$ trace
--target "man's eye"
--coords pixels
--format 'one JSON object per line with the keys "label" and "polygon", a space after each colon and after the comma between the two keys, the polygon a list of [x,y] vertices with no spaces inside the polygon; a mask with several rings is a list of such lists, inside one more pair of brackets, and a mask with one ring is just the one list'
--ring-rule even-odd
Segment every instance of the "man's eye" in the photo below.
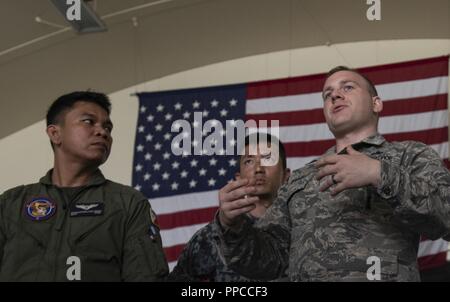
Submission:
{"label": "man's eye", "polygon": [[349,85],[345,85],[347,86],[344,86],[343,90],[346,92],[348,92],[352,90],[353,88],[353,87]]}
{"label": "man's eye", "polygon": [[244,164],[249,165],[253,164],[253,160],[252,159],[248,159],[244,161]]}
{"label": "man's eye", "polygon": [[91,119],[84,119],[83,122],[87,124],[93,124],[93,120]]}
{"label": "man's eye", "polygon": [[273,156],[269,156],[271,157],[266,157],[261,160],[262,164],[262,165],[267,166],[273,166],[275,163],[275,157]]}
{"label": "man's eye", "polygon": [[263,165],[267,165],[270,164],[270,160],[272,159],[269,158],[263,158],[262,157],[261,162]]}

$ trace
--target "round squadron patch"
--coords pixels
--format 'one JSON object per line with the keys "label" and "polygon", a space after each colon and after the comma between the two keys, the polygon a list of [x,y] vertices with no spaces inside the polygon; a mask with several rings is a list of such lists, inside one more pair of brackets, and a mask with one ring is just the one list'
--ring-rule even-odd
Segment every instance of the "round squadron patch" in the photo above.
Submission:
{"label": "round squadron patch", "polygon": [[28,217],[34,221],[38,221],[45,220],[53,216],[56,211],[56,204],[49,199],[45,197],[39,197],[37,198],[33,198],[28,202],[26,203],[25,207],[25,211]]}

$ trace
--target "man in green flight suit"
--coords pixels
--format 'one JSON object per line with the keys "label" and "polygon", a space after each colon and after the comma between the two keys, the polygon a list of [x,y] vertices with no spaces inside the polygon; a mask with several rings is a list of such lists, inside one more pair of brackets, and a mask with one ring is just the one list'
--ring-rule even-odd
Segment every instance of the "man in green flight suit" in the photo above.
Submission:
{"label": "man in green flight suit", "polygon": [[54,167],[38,183],[19,186],[3,193],[0,197],[0,281],[160,281],[168,274],[168,266],[163,251],[158,229],[154,221],[154,214],[148,201],[142,194],[131,188],[105,179],[98,167],[108,159],[112,143],[111,131],[113,126],[109,116],[111,105],[107,96],[101,93],[87,91],[71,93],[61,96],[50,107],[47,114],[47,131],[54,153]]}

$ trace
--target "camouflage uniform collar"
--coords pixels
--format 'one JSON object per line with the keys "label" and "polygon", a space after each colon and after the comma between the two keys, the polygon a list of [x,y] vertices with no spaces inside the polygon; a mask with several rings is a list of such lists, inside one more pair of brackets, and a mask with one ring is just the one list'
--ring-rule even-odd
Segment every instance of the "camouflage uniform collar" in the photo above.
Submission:
{"label": "camouflage uniform collar", "polygon": [[[369,145],[380,146],[386,141],[384,137],[380,134],[378,133],[364,139],[359,142],[352,144],[352,147],[356,150],[358,150],[365,146]],[[334,146],[330,148],[325,152],[325,155],[329,155],[337,153],[336,152],[336,146]],[[345,153],[345,149],[340,153]]]}
{"label": "camouflage uniform collar", "polygon": [[386,141],[384,137],[380,134],[377,133],[377,134],[370,136],[364,139],[360,142],[356,144],[353,144],[352,146],[363,143],[367,144],[372,145],[380,146],[381,145]]}
{"label": "camouflage uniform collar", "polygon": [[[86,186],[90,186],[99,185],[105,182],[106,180],[102,173],[98,168],[93,174],[91,177],[91,178]],[[52,173],[53,169],[50,169],[46,174],[46,175],[41,178],[39,182],[42,184],[47,185],[53,185],[52,180]]]}

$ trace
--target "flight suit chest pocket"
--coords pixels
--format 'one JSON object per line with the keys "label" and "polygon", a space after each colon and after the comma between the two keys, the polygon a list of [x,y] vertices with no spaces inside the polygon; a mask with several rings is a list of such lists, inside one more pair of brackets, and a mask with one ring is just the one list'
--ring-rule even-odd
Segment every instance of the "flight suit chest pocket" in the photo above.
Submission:
{"label": "flight suit chest pocket", "polygon": [[99,216],[85,217],[81,216],[77,217],[71,217],[73,225],[71,238],[72,254],[79,257],[81,261],[81,277],[83,281],[121,281],[122,253],[121,248],[123,239],[123,235],[119,227],[120,223],[117,222],[118,216],[110,215],[107,217]]}
{"label": "flight suit chest pocket", "polygon": [[120,255],[115,254],[114,252],[109,252],[85,246],[77,247],[77,254],[80,259],[81,269],[81,281],[96,282],[97,281],[103,282],[108,281],[117,282],[121,281],[121,262]]}
{"label": "flight suit chest pocket", "polygon": [[123,218],[119,211],[115,211],[105,216],[89,216],[85,217],[80,215],[79,217],[70,217],[70,239],[73,246],[78,247],[87,246],[102,250],[119,250],[124,235],[121,227]]}

